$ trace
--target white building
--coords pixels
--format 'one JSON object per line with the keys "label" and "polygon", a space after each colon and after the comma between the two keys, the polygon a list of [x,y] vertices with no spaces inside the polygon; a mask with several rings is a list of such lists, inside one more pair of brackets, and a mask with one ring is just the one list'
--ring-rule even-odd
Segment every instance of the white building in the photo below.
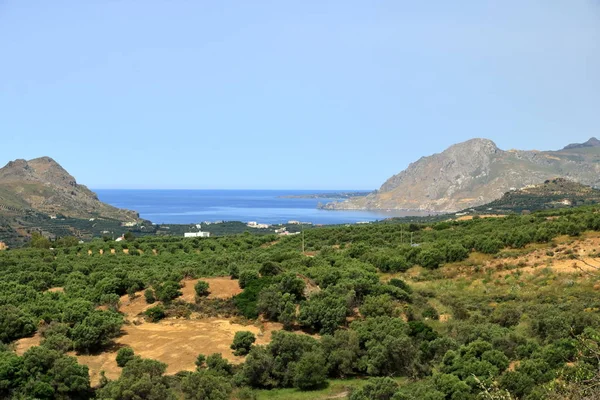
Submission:
{"label": "white building", "polygon": [[201,231],[197,232],[188,232],[184,233],[184,237],[186,238],[199,237],[210,237],[210,233],[208,232],[204,232]]}
{"label": "white building", "polygon": [[258,223],[255,221],[251,221],[247,223],[247,227],[251,228],[264,229],[268,228],[271,226],[267,224]]}

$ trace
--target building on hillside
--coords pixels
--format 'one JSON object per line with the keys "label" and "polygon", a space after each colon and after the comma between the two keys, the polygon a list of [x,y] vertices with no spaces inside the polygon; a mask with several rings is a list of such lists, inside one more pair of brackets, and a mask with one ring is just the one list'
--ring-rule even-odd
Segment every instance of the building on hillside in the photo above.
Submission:
{"label": "building on hillside", "polygon": [[270,225],[266,224],[258,223],[255,221],[251,221],[247,223],[247,227],[252,228],[262,229],[266,229],[270,227]]}
{"label": "building on hillside", "polygon": [[0,251],[2,251],[8,249],[8,247],[4,242],[0,241]]}
{"label": "building on hillside", "polygon": [[133,227],[137,225],[137,223],[135,222],[122,222],[121,225],[123,227]]}
{"label": "building on hillside", "polygon": [[184,237],[186,238],[199,237],[206,237],[206,238],[210,237],[210,232],[206,232],[200,231],[198,232],[188,232],[184,233]]}
{"label": "building on hillside", "polygon": [[287,236],[294,235],[298,235],[301,233],[299,232],[294,232],[292,233],[286,230],[286,231],[279,233],[280,236]]}
{"label": "building on hillside", "polygon": [[203,232],[201,229],[201,224],[196,224],[195,226],[198,230],[198,232],[188,232],[184,233],[184,237],[186,238],[201,237],[210,237],[210,233],[208,232]]}

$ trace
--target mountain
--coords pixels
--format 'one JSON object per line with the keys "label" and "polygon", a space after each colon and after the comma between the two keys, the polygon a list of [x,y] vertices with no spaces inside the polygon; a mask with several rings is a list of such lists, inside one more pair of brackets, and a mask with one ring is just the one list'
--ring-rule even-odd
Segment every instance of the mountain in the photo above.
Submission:
{"label": "mountain", "polygon": [[10,162],[4,167],[0,169],[0,213],[8,214],[21,213],[26,210],[31,210],[50,215],[61,214],[68,217],[77,218],[108,218],[123,221],[135,221],[139,218],[138,214],[132,211],[119,209],[104,203],[99,200],[96,194],[83,185],[77,183],[75,178],[50,157],[42,157],[27,161],[20,159]]}
{"label": "mountain", "polygon": [[32,232],[39,232],[48,237],[75,236],[81,239],[87,239],[108,234],[110,236],[120,235],[129,230],[136,230],[141,232],[152,224],[141,220],[136,212],[117,208],[100,201],[95,193],[77,182],[74,177],[52,159],[47,156],[27,161],[21,159],[9,162],[6,166],[0,169],[0,240],[11,246],[18,246],[27,241]]}
{"label": "mountain", "polygon": [[424,210],[438,212],[453,212],[486,204],[502,197],[504,193],[559,177],[595,187],[600,186],[600,141],[592,137],[587,143],[570,145],[558,151],[545,151],[501,150],[489,139],[473,139],[452,146],[441,153],[422,158],[408,166],[405,170],[390,178],[375,193],[341,202],[328,203],[324,208],[329,209],[391,209]]}
{"label": "mountain", "polygon": [[577,149],[593,147],[600,147],[600,140],[594,137],[592,137],[586,142],[580,144],[576,143],[572,144],[566,146],[563,150]]}
{"label": "mountain", "polygon": [[496,214],[519,213],[526,211],[535,211],[556,208],[572,207],[584,205],[600,204],[600,190],[562,178],[556,178],[537,185],[528,186],[518,190],[507,192],[499,199],[487,204],[474,208],[474,212]]}

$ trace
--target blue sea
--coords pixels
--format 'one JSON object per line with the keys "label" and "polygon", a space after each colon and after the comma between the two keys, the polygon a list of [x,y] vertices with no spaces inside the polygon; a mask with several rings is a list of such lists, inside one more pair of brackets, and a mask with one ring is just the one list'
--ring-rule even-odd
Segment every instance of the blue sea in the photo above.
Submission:
{"label": "blue sea", "polygon": [[324,203],[337,199],[283,198],[281,196],[321,193],[334,193],[332,191],[296,190],[292,191],[278,190],[127,190],[99,189],[95,190],[100,200],[114,206],[137,211],[142,218],[161,224],[165,223],[180,224],[222,221],[255,221],[259,223],[276,224],[294,220],[316,224],[338,224],[380,220],[392,217],[424,215],[428,213],[395,210],[389,211],[335,210],[321,210],[316,208],[319,202]]}

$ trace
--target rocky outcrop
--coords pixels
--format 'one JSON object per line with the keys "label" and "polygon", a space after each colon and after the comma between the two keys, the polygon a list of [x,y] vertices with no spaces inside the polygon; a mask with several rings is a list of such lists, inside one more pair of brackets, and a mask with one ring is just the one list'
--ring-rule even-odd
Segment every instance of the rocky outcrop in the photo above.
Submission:
{"label": "rocky outcrop", "polygon": [[83,185],[77,183],[76,179],[50,157],[42,157],[27,161],[22,159],[9,162],[6,166],[0,169],[0,213],[7,213],[18,214],[27,210],[31,210],[51,215],[56,214],[77,218],[93,218],[100,217],[126,221],[136,221],[139,217],[136,212],[120,209],[101,202],[96,194]]}
{"label": "rocky outcrop", "polygon": [[394,209],[423,210],[439,212],[452,212],[485,204],[497,199],[508,191],[543,182],[560,176],[577,182],[596,187],[600,185],[600,142],[594,138],[581,145],[570,145],[559,151],[539,151],[501,150],[489,139],[474,139],[454,145],[441,153],[422,158],[409,165],[407,169],[390,178],[375,192],[367,196],[324,205],[325,209]]}

